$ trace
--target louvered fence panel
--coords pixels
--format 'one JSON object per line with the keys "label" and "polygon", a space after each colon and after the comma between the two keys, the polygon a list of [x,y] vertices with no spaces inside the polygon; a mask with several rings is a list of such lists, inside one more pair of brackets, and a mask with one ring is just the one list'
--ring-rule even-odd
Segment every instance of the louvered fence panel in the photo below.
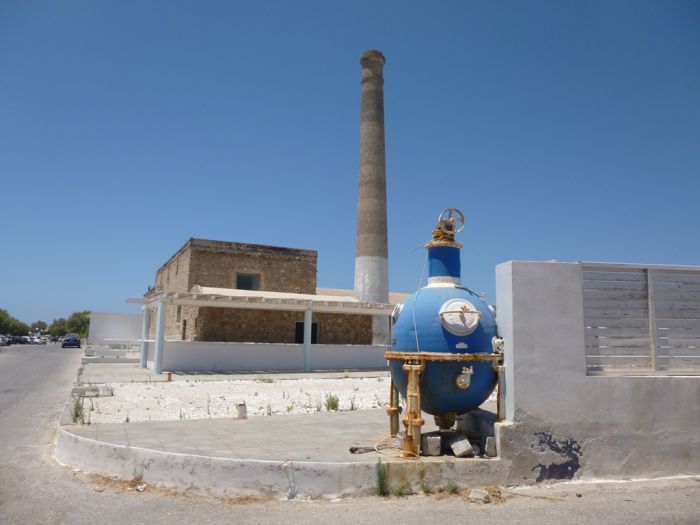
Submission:
{"label": "louvered fence panel", "polygon": [[700,272],[660,271],[652,271],[652,279],[654,294],[654,309],[657,333],[657,370],[670,371],[679,373],[700,374]]}
{"label": "louvered fence panel", "polygon": [[648,281],[645,269],[626,270],[596,269],[584,267],[583,285],[586,355],[586,364],[588,373],[630,373],[653,370],[653,363],[650,340]]}

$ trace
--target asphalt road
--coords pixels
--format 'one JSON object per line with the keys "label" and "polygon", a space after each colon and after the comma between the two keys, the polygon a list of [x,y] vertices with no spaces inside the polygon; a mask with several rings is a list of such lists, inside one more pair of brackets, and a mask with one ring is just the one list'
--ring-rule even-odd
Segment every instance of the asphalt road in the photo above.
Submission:
{"label": "asphalt road", "polygon": [[150,487],[140,493],[128,484],[93,477],[59,465],[53,458],[56,422],[68,394],[80,360],[81,350],[61,349],[59,345],[0,347],[0,524],[138,524],[301,523],[363,524],[399,522],[403,523],[518,524],[536,523],[542,525],[565,523],[569,525],[609,523],[660,524],[699,524],[700,520],[700,478],[633,483],[541,486],[533,489],[504,489],[505,502],[485,505],[468,503],[464,496],[412,496],[405,498],[364,498],[335,501],[219,501],[161,492]]}

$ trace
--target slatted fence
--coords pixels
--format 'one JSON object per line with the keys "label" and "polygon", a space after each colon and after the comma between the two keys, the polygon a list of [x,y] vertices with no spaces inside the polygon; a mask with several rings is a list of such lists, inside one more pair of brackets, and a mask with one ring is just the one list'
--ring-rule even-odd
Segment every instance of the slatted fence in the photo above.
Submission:
{"label": "slatted fence", "polygon": [[700,267],[637,266],[583,263],[583,298],[585,329],[586,363],[588,374],[648,375],[653,374],[684,375],[700,375]]}

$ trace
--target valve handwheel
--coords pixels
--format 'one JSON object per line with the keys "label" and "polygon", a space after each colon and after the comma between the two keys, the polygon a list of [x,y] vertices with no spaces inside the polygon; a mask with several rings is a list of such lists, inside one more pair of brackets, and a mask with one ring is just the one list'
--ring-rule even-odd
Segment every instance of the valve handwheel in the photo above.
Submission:
{"label": "valve handwheel", "polygon": [[439,227],[444,233],[453,235],[463,230],[465,222],[463,213],[459,210],[454,208],[447,208],[440,213],[438,220]]}

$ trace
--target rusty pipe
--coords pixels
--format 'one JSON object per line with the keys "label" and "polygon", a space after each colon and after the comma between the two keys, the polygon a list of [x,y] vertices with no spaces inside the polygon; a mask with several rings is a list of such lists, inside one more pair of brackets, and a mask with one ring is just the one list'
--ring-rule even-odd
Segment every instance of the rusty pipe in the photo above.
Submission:
{"label": "rusty pipe", "polygon": [[397,436],[399,431],[399,394],[393,379],[391,379],[390,394],[390,405],[387,409],[390,421],[390,435],[393,437]]}
{"label": "rusty pipe", "polygon": [[421,445],[421,428],[424,422],[421,416],[420,383],[420,376],[424,368],[424,363],[418,359],[404,362],[403,369],[407,375],[406,416],[403,420],[406,430],[403,453],[404,457],[419,457]]}

